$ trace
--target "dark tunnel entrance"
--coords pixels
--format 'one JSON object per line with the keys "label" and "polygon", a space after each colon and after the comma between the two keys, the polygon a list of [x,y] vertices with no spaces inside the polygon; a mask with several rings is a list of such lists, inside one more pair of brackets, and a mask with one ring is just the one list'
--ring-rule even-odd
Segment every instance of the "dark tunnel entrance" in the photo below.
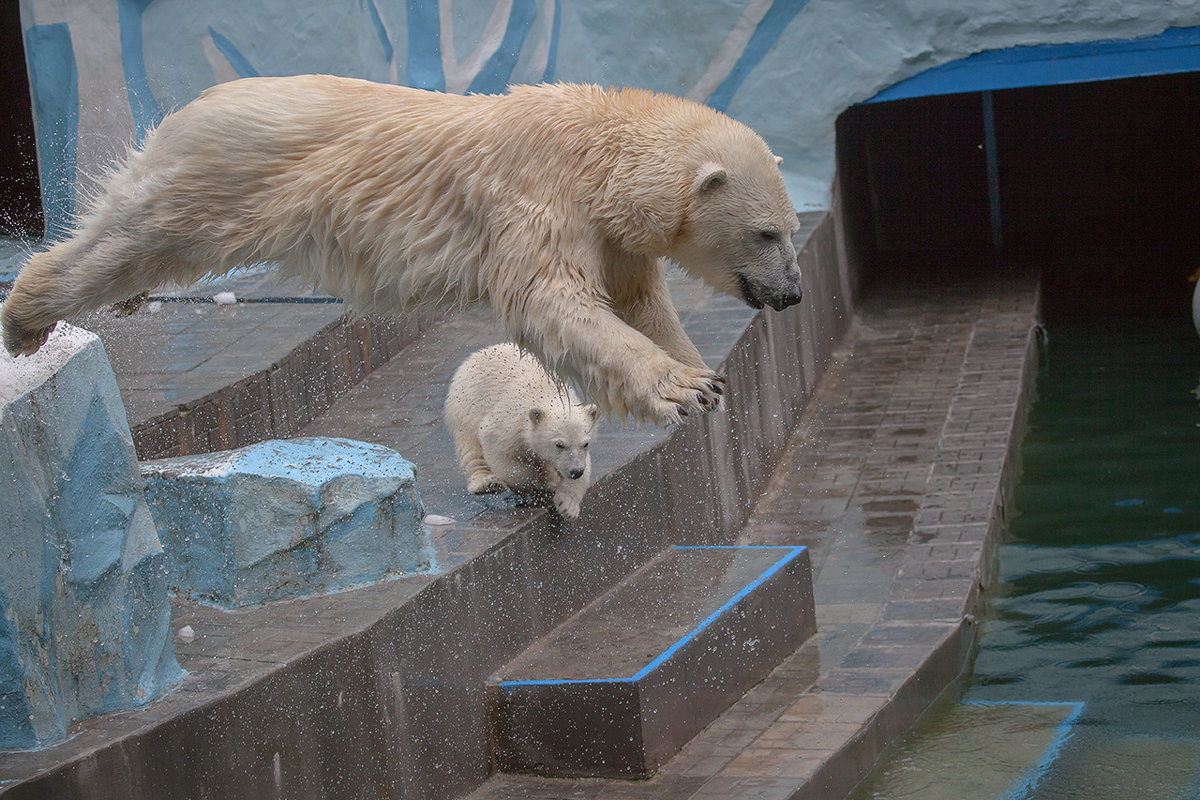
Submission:
{"label": "dark tunnel entrance", "polygon": [[[1047,313],[1069,308],[1084,311],[1112,308],[1152,314],[1189,313],[1192,289],[1188,279],[1200,266],[1200,72],[924,97],[854,106],[842,114],[837,121],[838,170],[845,203],[850,244],[863,269],[864,287],[879,279],[1031,265],[1041,269]],[[994,137],[988,137],[986,106],[991,104]]]}
{"label": "dark tunnel entrance", "polygon": [[18,3],[0,3],[0,97],[4,97],[4,105],[0,115],[0,236],[37,237],[42,234],[44,225],[41,201],[29,80],[27,75]]}

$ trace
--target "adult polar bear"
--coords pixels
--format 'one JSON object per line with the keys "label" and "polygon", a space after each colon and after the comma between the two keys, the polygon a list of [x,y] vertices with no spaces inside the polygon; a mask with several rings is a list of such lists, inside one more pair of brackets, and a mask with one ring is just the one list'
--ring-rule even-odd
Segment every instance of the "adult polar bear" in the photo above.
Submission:
{"label": "adult polar bear", "polygon": [[35,352],[58,320],[175,281],[186,281],[267,260],[351,301],[360,312],[393,313],[418,306],[488,300],[511,337],[564,377],[576,379],[586,395],[608,412],[665,425],[719,405],[723,380],[704,365],[669,300],[661,257],[670,257],[715,288],[757,307],[783,308],[800,300],[800,274],[791,237],[798,224],[777,165],[765,142],[747,127],[703,105],[650,91],[567,84],[511,87],[509,94],[458,96],[336,77],[245,78],[214,87],[161,123],[112,175],[70,239],[34,256],[20,273],[3,311],[3,343],[14,354]]}

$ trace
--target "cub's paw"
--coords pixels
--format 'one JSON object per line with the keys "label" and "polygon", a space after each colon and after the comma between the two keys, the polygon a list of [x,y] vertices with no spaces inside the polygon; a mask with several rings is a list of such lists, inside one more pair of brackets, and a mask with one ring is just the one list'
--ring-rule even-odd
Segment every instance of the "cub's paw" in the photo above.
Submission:
{"label": "cub's paw", "polygon": [[655,386],[655,397],[651,398],[650,407],[653,414],[653,421],[664,426],[681,423],[688,416],[714,410],[720,406],[726,380],[712,370],[682,366],[678,366],[667,373]]}
{"label": "cub's paw", "polygon": [[581,508],[578,500],[560,493],[556,493],[553,498],[554,508],[561,517],[566,520],[574,520],[578,518]]}
{"label": "cub's paw", "polygon": [[497,494],[505,491],[509,488],[501,479],[490,473],[473,475],[468,481],[467,488],[469,493],[474,494]]}

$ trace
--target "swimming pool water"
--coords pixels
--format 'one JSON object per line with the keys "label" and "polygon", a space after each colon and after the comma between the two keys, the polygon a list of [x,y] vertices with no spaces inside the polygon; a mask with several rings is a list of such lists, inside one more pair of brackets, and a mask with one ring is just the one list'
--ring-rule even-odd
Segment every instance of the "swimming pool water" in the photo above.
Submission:
{"label": "swimming pool water", "polygon": [[985,604],[971,696],[978,698],[1087,701],[1087,720],[1153,733],[1200,734],[1200,714],[1181,712],[1200,701],[1200,404],[1195,393],[1200,377],[1200,339],[1186,321],[1104,319],[1091,323],[1069,323],[1050,327],[1021,452],[1022,468],[1015,495],[1015,508],[999,556],[999,571]]}
{"label": "swimming pool water", "polygon": [[[1101,319],[1050,324],[1039,367],[1036,398],[1029,414],[1013,511],[998,557],[998,572],[984,600],[974,666],[959,700],[931,714],[905,746],[855,797],[970,797],[957,791],[955,773],[938,767],[948,731],[954,734],[956,748],[975,748],[973,760],[982,769],[1008,773],[1005,792],[990,791],[978,796],[1046,800],[1061,798],[1200,798],[1200,399],[1200,340],[1188,319]],[[1004,709],[1005,737],[982,738],[968,714],[972,703]],[[1019,709],[1046,708],[1045,703],[1079,708],[1054,739],[1047,725]],[[1037,729],[1057,743],[1038,760],[1016,755]],[[903,788],[925,770],[919,794]]]}

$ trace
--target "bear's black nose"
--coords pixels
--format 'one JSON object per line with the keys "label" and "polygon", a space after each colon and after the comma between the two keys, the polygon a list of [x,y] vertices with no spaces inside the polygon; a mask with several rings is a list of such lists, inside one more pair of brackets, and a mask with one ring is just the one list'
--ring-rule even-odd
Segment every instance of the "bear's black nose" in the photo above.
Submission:
{"label": "bear's black nose", "polygon": [[579,479],[583,474],[584,470],[581,468],[577,468],[575,469],[571,469],[568,473],[569,478],[573,480]]}
{"label": "bear's black nose", "polygon": [[789,291],[767,300],[767,302],[775,311],[781,311],[790,306],[801,302],[802,298],[802,291],[798,288],[793,291]]}

